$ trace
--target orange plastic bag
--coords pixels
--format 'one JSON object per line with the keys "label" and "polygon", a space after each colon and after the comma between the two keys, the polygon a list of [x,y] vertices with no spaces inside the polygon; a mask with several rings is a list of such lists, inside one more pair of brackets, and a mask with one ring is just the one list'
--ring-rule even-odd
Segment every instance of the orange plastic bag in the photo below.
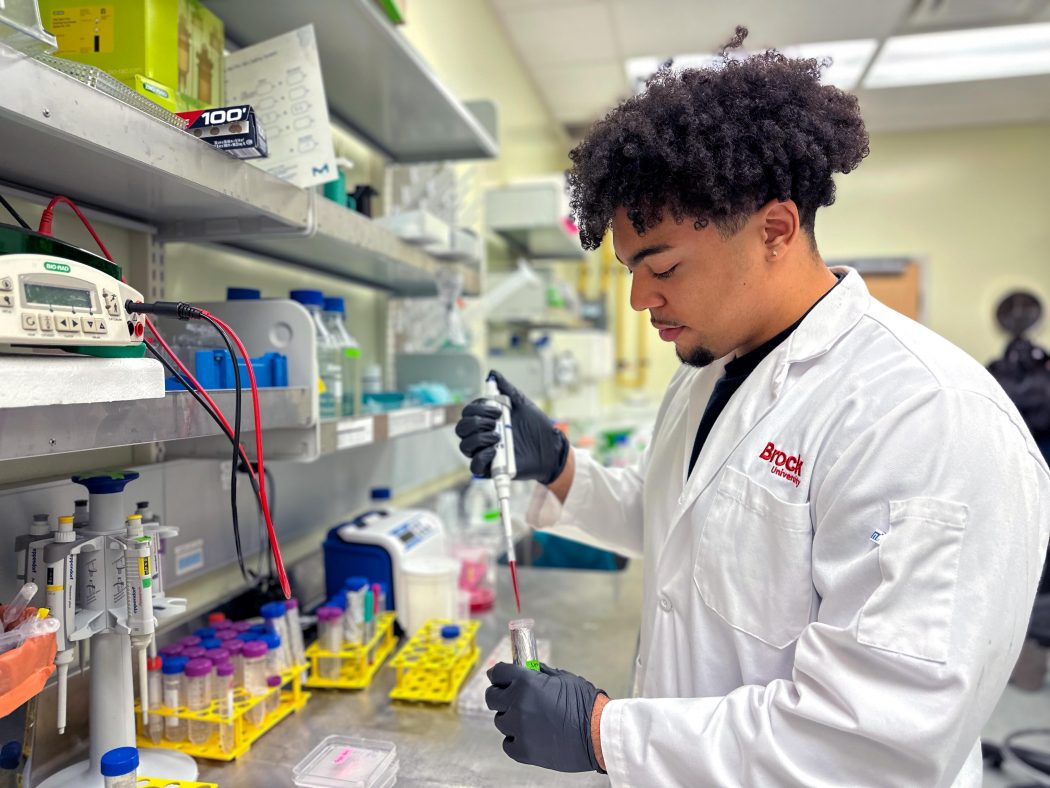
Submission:
{"label": "orange plastic bag", "polygon": [[[8,715],[32,697],[41,692],[47,680],[55,670],[56,642],[55,635],[51,633],[27,639],[19,648],[0,654],[0,717]],[[37,613],[35,608],[26,608],[19,622]],[[4,606],[0,605],[0,616]]]}

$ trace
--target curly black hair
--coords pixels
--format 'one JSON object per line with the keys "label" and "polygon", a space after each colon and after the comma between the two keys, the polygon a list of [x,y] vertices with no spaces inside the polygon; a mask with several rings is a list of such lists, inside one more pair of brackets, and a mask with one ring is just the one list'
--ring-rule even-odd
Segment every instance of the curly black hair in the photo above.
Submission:
{"label": "curly black hair", "polygon": [[712,221],[725,238],[737,232],[754,212],[771,199],[795,201],[802,226],[812,238],[817,208],[832,204],[836,196],[832,173],[852,171],[869,152],[868,139],[856,97],[819,81],[826,62],[786,57],[774,49],[736,60],[728,51],[740,47],[748,31],[740,26],[712,68],[674,70],[668,62],[646,84],[644,91],[618,105],[592,127],[586,138],[570,152],[572,167],[567,173],[570,203],[584,249],[597,249],[617,209],[624,208],[638,234],[658,224],[667,210],[677,223],[691,217],[699,230]]}

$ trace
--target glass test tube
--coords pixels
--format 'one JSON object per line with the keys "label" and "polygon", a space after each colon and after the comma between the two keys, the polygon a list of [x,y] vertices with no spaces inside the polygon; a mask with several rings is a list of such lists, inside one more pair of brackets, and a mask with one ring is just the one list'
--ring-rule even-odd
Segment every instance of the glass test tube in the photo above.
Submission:
{"label": "glass test tube", "polygon": [[264,619],[269,633],[277,635],[281,640],[282,657],[285,665],[290,666],[295,663],[291,648],[291,636],[288,628],[287,611],[283,601],[278,601],[263,605],[259,610]]}
{"label": "glass test tube", "polygon": [[[207,710],[211,703],[211,696],[208,684],[208,679],[213,667],[211,661],[206,659],[191,659],[185,667],[186,695],[186,705],[191,711],[200,712]],[[188,723],[188,737],[191,743],[202,744],[207,741],[211,733],[211,726],[208,722],[190,719]]]}
{"label": "glass test tube", "polygon": [[510,638],[512,650],[513,661],[515,665],[536,671],[540,671],[540,664],[533,627],[535,623],[533,619],[517,619],[509,622]]}
{"label": "glass test tube", "polygon": [[108,751],[101,756],[100,763],[100,768],[105,788],[136,788],[138,781],[137,774],[139,763],[138,749],[134,747],[119,747]]}
{"label": "glass test tube", "polygon": [[[329,652],[341,652],[343,641],[343,613],[338,607],[324,606],[317,610],[319,642],[322,649]],[[342,666],[342,659],[334,657],[318,658],[318,669],[321,677],[327,679],[338,679],[340,675]]]}
{"label": "glass test tube", "polygon": [[281,688],[282,678],[278,675],[270,675],[267,679],[267,684],[268,688],[271,692],[266,701],[267,711],[267,715],[271,715],[276,712],[280,704]]}
{"label": "glass test tube", "polygon": [[147,734],[153,744],[158,744],[162,741],[164,733],[164,718],[155,712],[163,705],[163,686],[162,659],[158,656],[148,660],[147,665],[148,677],[149,709],[150,713]]}
{"label": "glass test tube", "polygon": [[[162,665],[163,687],[163,705],[174,712],[184,705],[183,673],[188,660],[181,656],[165,658]],[[176,742],[183,742],[186,738],[186,721],[174,716],[165,717],[164,737],[167,741]]]}
{"label": "glass test tube", "polygon": [[350,643],[360,645],[364,643],[364,630],[366,597],[368,588],[367,578],[361,577],[351,577],[345,583],[346,610],[345,617],[345,640]]}
{"label": "glass test tube", "polygon": [[235,687],[244,687],[244,680],[243,661],[242,654],[245,642],[237,639],[226,641],[225,649],[229,652],[231,661],[235,669],[234,678],[234,683]]}
{"label": "glass test tube", "polygon": [[231,753],[234,748],[234,725],[233,721],[234,709],[234,678],[235,668],[230,662],[219,664],[216,669],[216,686],[217,714],[231,721],[219,724],[219,737],[220,747],[224,753]]}
{"label": "glass test tube", "polygon": [[297,599],[293,598],[285,601],[287,626],[290,634],[290,643],[294,664],[299,666],[306,663],[305,648],[299,612],[299,604]]}
{"label": "glass test tube", "polygon": [[[269,674],[267,670],[267,644],[261,641],[250,641],[245,644],[242,653],[245,690],[255,699],[266,694],[268,688],[266,679]],[[246,720],[254,725],[259,725],[265,716],[266,704],[264,700],[254,706],[246,712]]]}

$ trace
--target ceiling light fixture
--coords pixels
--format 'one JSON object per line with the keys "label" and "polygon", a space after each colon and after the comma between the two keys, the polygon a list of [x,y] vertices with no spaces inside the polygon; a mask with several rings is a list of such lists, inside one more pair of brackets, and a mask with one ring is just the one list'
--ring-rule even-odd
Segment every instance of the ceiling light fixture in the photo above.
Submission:
{"label": "ceiling light fixture", "polygon": [[[822,59],[830,57],[831,63],[823,72],[823,83],[834,85],[844,90],[853,90],[875,52],[878,42],[874,39],[852,40],[810,43],[783,47],[779,49],[786,56]],[[627,78],[639,90],[667,58],[649,56],[628,59],[625,63]],[[715,65],[721,60],[720,56],[708,52],[673,56],[674,68],[703,68]],[[734,50],[729,55],[738,60],[755,52]]]}
{"label": "ceiling light fixture", "polygon": [[1006,78],[1050,73],[1050,23],[1041,23],[896,36],[887,40],[864,81],[864,88],[882,88]]}

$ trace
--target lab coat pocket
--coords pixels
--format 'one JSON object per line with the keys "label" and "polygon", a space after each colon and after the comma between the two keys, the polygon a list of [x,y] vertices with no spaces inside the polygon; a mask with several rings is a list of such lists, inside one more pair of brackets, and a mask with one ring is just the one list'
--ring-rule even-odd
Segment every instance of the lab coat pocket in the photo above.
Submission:
{"label": "lab coat pocket", "polygon": [[743,473],[726,467],[703,525],[694,568],[694,582],[705,604],[734,628],[776,648],[783,648],[794,642],[809,622],[814,598],[811,561],[812,529],[808,504],[787,503]]}
{"label": "lab coat pocket", "polygon": [[929,498],[916,498],[905,501],[890,501],[889,529],[876,546],[882,580],[861,610],[858,626],[858,639],[860,643],[896,653],[934,662],[947,662],[960,557],[968,514],[968,508],[960,503]]}

